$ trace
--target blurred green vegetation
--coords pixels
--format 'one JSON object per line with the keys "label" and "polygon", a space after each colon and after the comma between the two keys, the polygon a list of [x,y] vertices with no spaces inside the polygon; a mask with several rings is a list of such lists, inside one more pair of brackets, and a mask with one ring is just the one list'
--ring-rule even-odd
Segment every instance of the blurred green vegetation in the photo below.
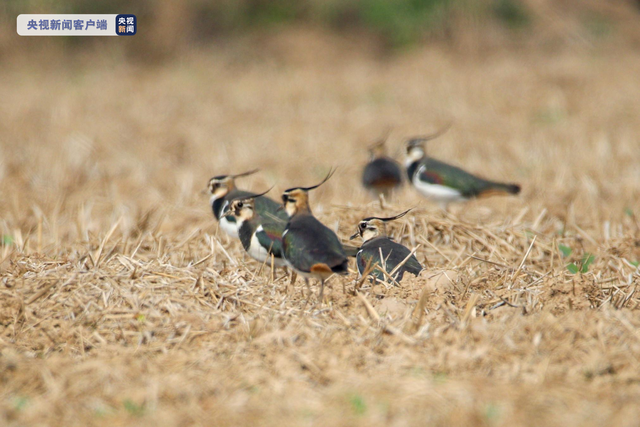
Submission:
{"label": "blurred green vegetation", "polygon": [[469,13],[478,19],[495,20],[512,29],[525,25],[533,19],[523,0],[275,0],[186,0],[182,1],[162,0],[138,0],[134,2],[122,0],[98,0],[90,2],[83,0],[4,0],[0,6],[0,14],[10,19],[21,13],[133,13],[138,15],[140,26],[151,26],[163,17],[170,20],[173,15],[176,23],[188,23],[188,28],[182,30],[190,39],[205,40],[215,36],[294,23],[314,23],[338,30],[355,29],[369,32],[390,46],[400,46],[417,42],[435,32],[444,31],[454,14]]}
{"label": "blurred green vegetation", "polygon": [[[0,4],[0,27],[10,28],[17,15],[23,13],[135,13],[138,17],[139,35],[121,44],[123,49],[141,58],[175,52],[187,46],[204,45],[240,35],[277,31],[287,26],[314,26],[337,32],[352,32],[368,37],[387,50],[403,48],[429,40],[455,40],[461,37],[474,40],[501,35],[503,41],[522,40],[529,30],[539,24],[538,33],[545,33],[544,24],[549,19],[538,19],[555,4],[525,0],[181,0],[138,0],[134,2],[122,0],[2,0]],[[609,35],[615,30],[615,19],[586,4],[576,4],[556,12],[576,15],[587,36],[596,39]],[[91,38],[64,37],[48,43],[74,49],[83,45],[87,46],[101,42]],[[0,33],[0,50],[12,42],[13,35],[2,38]],[[19,49],[28,49],[31,44],[24,41]]]}

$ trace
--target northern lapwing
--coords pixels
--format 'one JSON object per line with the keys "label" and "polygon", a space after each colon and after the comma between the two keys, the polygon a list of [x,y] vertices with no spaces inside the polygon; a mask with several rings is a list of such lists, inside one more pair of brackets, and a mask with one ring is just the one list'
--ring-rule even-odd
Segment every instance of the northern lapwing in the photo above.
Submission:
{"label": "northern lapwing", "polygon": [[273,255],[273,262],[275,267],[286,267],[286,262],[283,257],[282,244],[282,235],[286,226],[286,222],[279,219],[266,218],[256,211],[255,204],[256,200],[268,192],[268,189],[265,193],[237,196],[230,200],[229,209],[222,215],[225,217],[235,217],[238,230],[239,238],[246,252],[253,258],[261,262],[269,261]]}
{"label": "northern lapwing", "polygon": [[[208,189],[211,195],[210,199],[210,203],[214,216],[219,222],[221,228],[230,236],[236,238],[239,236],[235,216],[223,216],[228,209],[230,200],[240,196],[251,196],[251,193],[237,189],[235,185],[235,179],[256,173],[258,169],[254,170],[234,175],[222,175],[211,178],[208,183]],[[265,196],[256,197],[255,204],[255,210],[264,218],[278,218],[285,223],[288,219],[285,213],[280,210],[280,204],[273,200]]]}
{"label": "northern lapwing", "polygon": [[327,181],[332,175],[334,171],[330,171],[323,181],[316,185],[309,187],[296,187],[288,189],[282,193],[283,206],[289,218],[288,222],[283,233],[283,245],[284,257],[293,270],[304,277],[308,288],[310,277],[320,281],[320,290],[318,300],[321,304],[325,282],[333,273],[344,275],[348,274],[348,260],[342,245],[335,233],[315,218],[311,211],[309,204],[308,192],[318,187]]}
{"label": "northern lapwing", "polygon": [[426,155],[424,143],[440,135],[442,131],[434,135],[423,137],[415,137],[408,140],[406,146],[406,157],[405,164],[409,180],[420,193],[438,203],[445,211],[451,202],[464,201],[472,198],[489,196],[499,194],[518,194],[520,190],[520,185],[501,183],[484,179],[473,175],[457,167],[441,162]]}
{"label": "northern lapwing", "polygon": [[356,256],[356,265],[361,276],[370,264],[374,268],[369,275],[381,281],[386,281],[386,276],[379,267],[383,268],[387,274],[391,275],[394,281],[401,281],[406,271],[417,276],[424,268],[409,249],[388,237],[384,233],[385,223],[402,217],[407,214],[410,210],[392,217],[371,217],[365,218],[359,222],[356,233],[351,236],[352,240],[360,236],[363,242]]}
{"label": "northern lapwing", "polygon": [[402,176],[403,174],[399,163],[386,155],[385,144],[386,138],[369,147],[370,159],[363,170],[362,179],[363,186],[377,196],[380,200],[381,209],[384,207],[384,199],[389,198],[393,190],[401,186],[403,180]]}

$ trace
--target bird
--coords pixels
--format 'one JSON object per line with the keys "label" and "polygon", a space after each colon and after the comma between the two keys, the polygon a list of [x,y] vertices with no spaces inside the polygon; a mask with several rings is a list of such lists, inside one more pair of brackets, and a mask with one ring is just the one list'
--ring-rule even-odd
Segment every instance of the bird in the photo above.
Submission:
{"label": "bird", "polygon": [[392,191],[401,186],[403,181],[403,175],[401,167],[396,161],[386,155],[385,145],[386,139],[385,137],[375,144],[369,147],[370,160],[363,169],[362,178],[362,185],[378,197],[379,197],[381,209],[384,209],[384,200],[390,197]]}
{"label": "bird", "polygon": [[384,230],[385,223],[402,217],[408,213],[411,209],[392,217],[370,217],[362,219],[357,226],[357,231],[351,236],[351,240],[361,236],[363,242],[356,255],[356,264],[360,275],[365,274],[368,266],[376,266],[368,275],[382,281],[386,281],[385,275],[378,267],[382,267],[396,282],[401,280],[406,272],[417,276],[424,268],[409,249],[381,233],[381,229]]}
{"label": "bird", "polygon": [[[228,209],[230,200],[239,196],[249,196],[253,193],[251,193],[237,189],[235,185],[235,179],[251,175],[259,171],[259,169],[255,169],[247,172],[233,175],[221,175],[210,178],[208,185],[208,189],[211,195],[210,202],[214,217],[218,220],[221,228],[232,238],[238,238],[238,227],[234,216],[223,216]],[[258,196],[255,201],[255,210],[264,218],[278,218],[285,224],[288,218],[285,213],[281,211],[279,203],[265,196]]]}
{"label": "bird", "polygon": [[518,194],[522,188],[517,184],[501,183],[484,179],[473,175],[459,168],[434,159],[426,155],[424,143],[441,135],[443,131],[429,136],[409,138],[406,144],[406,156],[405,163],[408,179],[421,194],[437,202],[446,211],[451,202],[465,201],[474,198],[502,194]]}
{"label": "bird", "polygon": [[309,278],[320,280],[320,289],[318,301],[322,302],[324,283],[332,274],[348,275],[348,259],[341,243],[336,234],[313,216],[309,204],[308,192],[324,184],[332,175],[334,171],[330,171],[326,177],[320,183],[310,187],[296,187],[285,190],[282,194],[283,207],[289,218],[283,233],[282,245],[285,259],[292,269],[305,278],[305,282],[310,292]]}
{"label": "bird", "polygon": [[235,217],[238,230],[239,238],[245,251],[253,258],[258,261],[263,262],[268,261],[273,255],[273,263],[275,267],[286,267],[286,262],[283,257],[282,242],[282,236],[287,222],[278,219],[263,217],[256,209],[256,200],[266,194],[270,189],[262,193],[237,196],[229,201],[229,209],[222,215],[225,217]]}

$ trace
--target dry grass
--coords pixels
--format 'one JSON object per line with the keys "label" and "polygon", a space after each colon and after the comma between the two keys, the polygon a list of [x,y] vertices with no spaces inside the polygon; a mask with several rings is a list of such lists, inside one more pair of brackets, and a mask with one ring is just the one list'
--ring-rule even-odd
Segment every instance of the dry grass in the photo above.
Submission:
{"label": "dry grass", "polygon": [[[89,68],[73,73],[63,70],[4,70],[0,79],[0,232],[14,241],[0,248],[0,423],[4,425],[247,425],[635,425],[640,414],[640,327],[637,262],[640,258],[639,222],[624,211],[639,212],[640,60],[635,53],[615,50],[547,53],[497,53],[465,59],[433,48],[381,62],[349,47],[333,47],[333,40],[302,33],[297,38],[272,38],[257,52],[237,46],[199,54],[158,70]],[[447,217],[408,189],[396,199],[394,212],[418,204],[419,208],[393,226],[393,235],[418,251],[429,267],[420,278],[407,278],[399,288],[364,284],[354,296],[355,275],[331,280],[326,306],[305,309],[302,280],[290,289],[279,271],[276,280],[217,230],[202,191],[209,176],[261,167],[264,172],[242,183],[258,191],[275,182],[274,196],[285,187],[312,184],[332,166],[340,167],[331,181],[311,196],[316,215],[346,238],[359,218],[380,212],[357,184],[367,145],[391,125],[394,150],[405,135],[432,131],[453,118],[454,127],[429,149],[436,156],[494,178],[521,182],[523,196],[474,201]],[[588,253],[596,257],[587,274],[571,275],[564,266]],[[561,257],[558,243],[574,249],[568,260]]]}

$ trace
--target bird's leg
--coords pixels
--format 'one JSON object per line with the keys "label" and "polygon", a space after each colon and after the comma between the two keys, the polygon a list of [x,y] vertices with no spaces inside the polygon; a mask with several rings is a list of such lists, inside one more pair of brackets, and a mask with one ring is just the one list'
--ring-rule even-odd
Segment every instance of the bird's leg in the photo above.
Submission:
{"label": "bird's leg", "polygon": [[[305,282],[307,290],[307,296],[305,300],[305,302],[302,308],[302,313],[305,310],[307,305],[308,305],[311,294],[309,279],[305,277]],[[303,298],[304,296],[304,291],[303,293]]]}
{"label": "bird's leg", "polygon": [[323,279],[321,279],[321,283],[319,295],[318,300],[318,301],[321,305],[323,302],[323,293],[325,280]]}
{"label": "bird's leg", "polygon": [[294,286],[295,282],[297,278],[297,274],[292,268],[291,271],[291,277],[290,281],[289,286]]}
{"label": "bird's leg", "polygon": [[272,253],[270,258],[271,264],[271,279],[272,283],[275,282],[275,265],[274,256]]}
{"label": "bird's leg", "polygon": [[311,292],[309,280],[308,278],[305,278],[305,283],[307,291],[307,301],[310,298],[311,294]]}
{"label": "bird's leg", "polygon": [[385,210],[385,196],[383,192],[380,192],[378,195],[380,206],[381,210]]}

